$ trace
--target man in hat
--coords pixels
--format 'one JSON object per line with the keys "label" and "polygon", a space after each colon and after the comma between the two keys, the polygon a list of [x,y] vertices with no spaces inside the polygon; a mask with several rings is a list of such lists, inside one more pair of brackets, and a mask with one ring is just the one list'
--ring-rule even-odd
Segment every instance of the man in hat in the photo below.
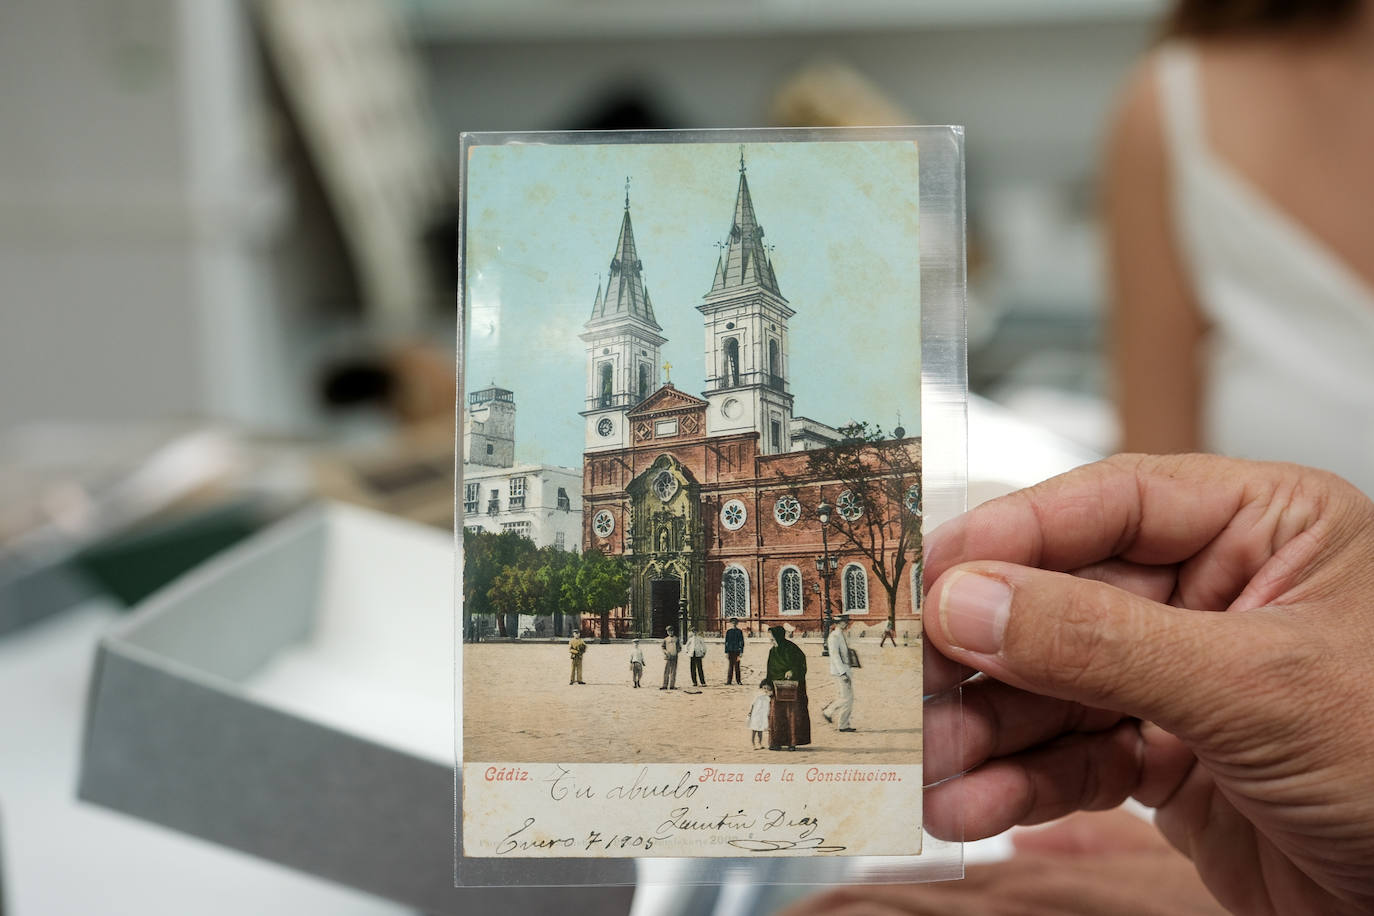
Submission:
{"label": "man in hat", "polygon": [[681,646],[681,641],[676,635],[674,627],[668,626],[666,630],[667,634],[662,642],[662,648],[664,659],[663,683],[660,689],[665,690],[676,689],[675,683]]}
{"label": "man in hat", "polygon": [[583,660],[586,650],[586,643],[576,632],[569,641],[569,645],[571,661],[571,671],[569,684],[584,684],[582,670]]}
{"label": "man in hat", "polygon": [[845,634],[851,621],[846,617],[839,617],[832,626],[827,642],[831,675],[837,679],[837,696],[822,709],[822,715],[829,722],[834,722],[839,732],[852,732],[857,731],[849,725],[854,702],[854,696],[852,684],[852,669],[850,663],[850,651]]}
{"label": "man in hat", "polygon": [[693,628],[689,628],[685,649],[688,653],[690,658],[690,670],[693,686],[706,686],[704,670],[704,657],[706,653],[706,644],[702,635]]}
{"label": "man in hat", "polygon": [[730,626],[725,635],[724,648],[728,661],[726,684],[734,683],[737,685],[741,684],[740,663],[740,657],[744,649],[744,636],[738,625],[738,619],[732,618],[730,622]]}

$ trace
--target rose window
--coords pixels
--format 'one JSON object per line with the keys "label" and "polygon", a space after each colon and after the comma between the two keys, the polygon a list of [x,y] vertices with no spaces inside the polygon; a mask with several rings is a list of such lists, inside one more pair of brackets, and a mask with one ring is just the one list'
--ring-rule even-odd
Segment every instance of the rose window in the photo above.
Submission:
{"label": "rose window", "polygon": [[801,514],[801,505],[795,497],[789,496],[784,496],[775,501],[774,512],[776,521],[782,526],[789,527],[799,521]]}
{"label": "rose window", "polygon": [[740,529],[745,524],[747,517],[747,512],[743,503],[737,499],[732,499],[722,507],[720,515],[722,523],[728,530],[734,531]]}
{"label": "rose window", "polygon": [[919,483],[914,483],[908,487],[905,494],[904,501],[905,507],[912,515],[921,516],[921,491]]}
{"label": "rose window", "polygon": [[592,526],[594,531],[599,537],[604,538],[608,537],[614,530],[615,524],[614,517],[609,510],[601,510],[593,517]]}
{"label": "rose window", "polygon": [[669,502],[677,492],[679,487],[678,481],[670,471],[664,469],[654,479],[653,488],[655,493],[662,502]]}
{"label": "rose window", "polygon": [[838,496],[836,504],[839,514],[847,521],[852,522],[858,519],[864,510],[861,498],[850,490],[845,490]]}

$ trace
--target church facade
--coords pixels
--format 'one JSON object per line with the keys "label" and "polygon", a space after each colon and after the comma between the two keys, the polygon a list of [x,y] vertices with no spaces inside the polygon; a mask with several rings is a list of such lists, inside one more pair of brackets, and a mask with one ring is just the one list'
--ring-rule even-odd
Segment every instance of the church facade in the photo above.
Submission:
{"label": "church facade", "polygon": [[906,438],[856,444],[831,426],[794,414],[788,339],[795,312],[781,292],[756,214],[742,159],[728,242],[719,256],[709,291],[697,306],[704,328],[706,376],[700,398],[658,380],[671,367],[660,359],[666,338],[655,316],[636,247],[628,197],[607,281],[598,290],[582,338],[586,345],[585,440],[582,493],[583,547],[627,557],[634,573],[627,603],[612,619],[614,635],[661,637],[669,624],[720,633],[734,617],[753,634],[782,623],[804,632],[820,631],[828,599],[832,614],[880,628],[892,617],[898,632],[919,630],[919,549],[920,441]]}

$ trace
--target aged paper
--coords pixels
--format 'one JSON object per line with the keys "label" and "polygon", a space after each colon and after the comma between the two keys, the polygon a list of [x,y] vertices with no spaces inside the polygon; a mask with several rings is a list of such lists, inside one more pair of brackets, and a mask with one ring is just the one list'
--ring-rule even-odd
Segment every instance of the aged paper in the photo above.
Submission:
{"label": "aged paper", "polygon": [[462,856],[474,857],[913,855],[921,852],[921,435],[917,148],[909,141],[729,143],[691,142],[474,145],[466,162],[462,467],[459,498],[463,546]]}

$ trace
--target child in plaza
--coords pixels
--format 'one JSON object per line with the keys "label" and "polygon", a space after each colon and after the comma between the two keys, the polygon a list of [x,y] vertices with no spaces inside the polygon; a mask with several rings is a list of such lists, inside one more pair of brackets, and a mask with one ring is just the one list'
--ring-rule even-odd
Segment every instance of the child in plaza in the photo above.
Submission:
{"label": "child in plaza", "polygon": [[753,701],[749,715],[749,724],[752,732],[751,739],[753,749],[762,749],[766,746],[763,735],[768,726],[769,709],[773,692],[773,686],[771,681],[765,678],[759,683],[759,692]]}
{"label": "child in plaza", "polygon": [[645,662],[643,653],[639,646],[639,639],[634,639],[630,660],[633,682],[633,687],[638,688],[641,686],[641,679]]}

